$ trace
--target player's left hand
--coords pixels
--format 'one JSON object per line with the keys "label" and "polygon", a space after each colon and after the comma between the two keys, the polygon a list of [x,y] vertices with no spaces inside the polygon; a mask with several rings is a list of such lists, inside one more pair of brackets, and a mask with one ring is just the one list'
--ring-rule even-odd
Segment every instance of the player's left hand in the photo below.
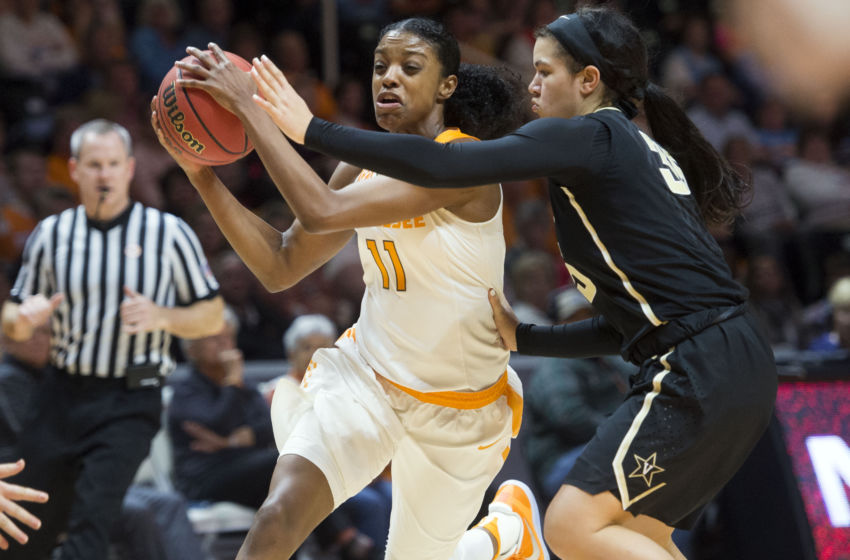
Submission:
{"label": "player's left hand", "polygon": [[228,58],[216,43],[208,43],[209,53],[193,47],[187,47],[186,52],[196,58],[199,62],[191,62],[177,61],[175,65],[194,77],[185,77],[177,80],[177,84],[182,87],[195,88],[205,91],[213,97],[217,103],[229,111],[239,116],[241,108],[250,107],[251,97],[257,89],[248,72],[241,70]]}
{"label": "player's left hand", "polygon": [[313,117],[313,115],[304,99],[300,97],[276,65],[264,55],[259,59],[253,58],[253,67],[250,74],[259,89],[259,94],[254,94],[253,99],[272,119],[281,131],[288,137],[295,142],[303,145],[307,129]]}
{"label": "player's left hand", "polygon": [[151,125],[160,143],[183,170],[190,177],[198,173],[207,168],[207,167],[188,158],[184,152],[175,146],[162,130],[157,114],[157,96],[153,96],[150,104],[151,114]]}
{"label": "player's left hand", "polygon": [[122,324],[122,331],[128,334],[138,334],[152,331],[165,329],[164,318],[160,311],[159,307],[148,298],[134,291],[125,285],[124,290],[125,297],[120,306],[120,313]]}

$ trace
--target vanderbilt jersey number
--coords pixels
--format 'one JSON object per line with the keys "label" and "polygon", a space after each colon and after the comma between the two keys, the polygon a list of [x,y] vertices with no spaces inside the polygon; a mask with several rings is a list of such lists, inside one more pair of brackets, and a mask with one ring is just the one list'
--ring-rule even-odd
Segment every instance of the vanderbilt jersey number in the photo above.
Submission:
{"label": "vanderbilt jersey number", "polygon": [[642,131],[640,133],[650,149],[659,155],[662,164],[659,168],[660,173],[664,179],[668,187],[674,194],[683,195],[689,195],[691,192],[681,169],[673,157],[662,147]]}
{"label": "vanderbilt jersey number", "polygon": [[[384,240],[382,243],[384,251],[386,252],[392,265],[396,281],[396,291],[406,291],[406,278],[405,273],[397,252],[394,241],[388,240]],[[366,245],[372,255],[381,274],[382,278],[382,287],[385,289],[390,289],[390,280],[388,270],[384,263],[375,240],[371,239],[366,239]]]}
{"label": "vanderbilt jersey number", "polygon": [[594,283],[586,276],[580,272],[574,267],[566,262],[565,264],[575,284],[577,289],[585,298],[588,302],[592,303],[596,295],[597,289]]}

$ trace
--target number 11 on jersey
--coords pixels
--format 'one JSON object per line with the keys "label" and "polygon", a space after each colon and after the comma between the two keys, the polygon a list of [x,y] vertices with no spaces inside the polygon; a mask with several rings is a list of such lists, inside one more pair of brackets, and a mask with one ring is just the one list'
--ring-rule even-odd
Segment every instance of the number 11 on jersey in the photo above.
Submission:
{"label": "number 11 on jersey", "polygon": [[[388,240],[384,240],[382,243],[384,250],[388,255],[393,267],[396,280],[396,291],[406,291],[406,276],[397,252],[394,241]],[[385,289],[390,289],[390,280],[388,271],[384,263],[375,240],[371,239],[366,239],[366,245],[371,253],[382,276],[382,287]]]}

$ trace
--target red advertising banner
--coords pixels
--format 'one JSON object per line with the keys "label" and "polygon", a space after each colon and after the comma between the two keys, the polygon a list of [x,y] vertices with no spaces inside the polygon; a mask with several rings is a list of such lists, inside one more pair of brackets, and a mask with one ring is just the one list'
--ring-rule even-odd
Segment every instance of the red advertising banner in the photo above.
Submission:
{"label": "red advertising banner", "polygon": [[819,560],[850,560],[850,381],[810,381],[780,384],[777,397],[776,414],[783,428],[785,442],[799,490],[802,498]]}

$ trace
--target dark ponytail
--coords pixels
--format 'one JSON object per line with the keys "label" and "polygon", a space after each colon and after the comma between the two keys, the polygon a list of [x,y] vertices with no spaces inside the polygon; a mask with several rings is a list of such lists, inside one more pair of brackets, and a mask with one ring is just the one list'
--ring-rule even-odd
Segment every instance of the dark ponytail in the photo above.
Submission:
{"label": "dark ponytail", "polygon": [[[743,205],[748,186],[702,135],[680,107],[659,87],[648,82],[648,57],[646,47],[639,31],[626,16],[605,7],[583,7],[576,13],[602,58],[600,71],[606,90],[605,102],[620,108],[630,119],[635,115],[641,102],[654,139],[676,159],[697,202],[704,221],[709,224],[731,223]],[[583,66],[593,62],[589,60],[577,60]]]}
{"label": "dark ponytail", "polygon": [[463,63],[457,72],[458,84],[452,95],[445,101],[444,112],[444,122],[446,126],[459,128],[464,132],[483,140],[501,137],[515,130],[530,119],[528,104],[525,99],[526,91],[517,73],[505,67],[494,67]]}
{"label": "dark ponytail", "polygon": [[731,166],[703,136],[677,103],[658,86],[650,83],[646,89],[643,101],[643,108],[654,139],[674,157],[685,175],[689,186],[697,201],[703,218],[707,223],[720,224],[731,223],[744,204],[750,186],[734,170]]}

